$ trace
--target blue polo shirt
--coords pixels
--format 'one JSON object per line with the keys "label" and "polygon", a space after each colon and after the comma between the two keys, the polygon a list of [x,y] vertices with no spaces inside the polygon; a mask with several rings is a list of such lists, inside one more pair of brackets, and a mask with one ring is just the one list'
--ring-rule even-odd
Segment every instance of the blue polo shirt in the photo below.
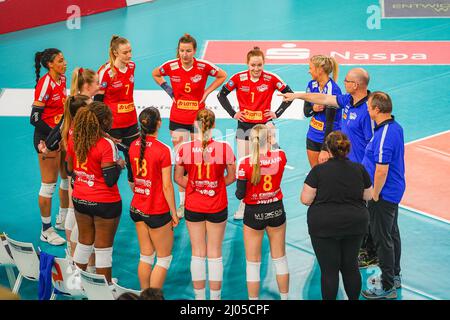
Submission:
{"label": "blue polo shirt", "polygon": [[[320,112],[315,112],[311,119],[309,129],[307,133],[307,138],[315,142],[319,143],[323,143],[325,134],[326,124],[326,109]],[[338,85],[330,78],[328,82],[325,85],[322,91],[320,91],[319,83],[317,81],[313,80],[309,82],[307,87],[306,92],[317,93],[321,93],[331,95],[340,95],[341,91]],[[333,127],[332,131],[341,130],[342,113],[339,109],[336,113],[333,123]]]}
{"label": "blue polo shirt", "polygon": [[400,202],[406,187],[405,178],[404,151],[404,139],[402,127],[392,118],[381,123],[375,127],[374,135],[367,146],[364,158],[362,163],[368,172],[373,183],[376,166],[376,164],[382,164],[389,165],[388,174],[383,188],[380,194],[381,198],[387,201],[398,204]]}
{"label": "blue polo shirt", "polygon": [[367,109],[367,105],[368,95],[355,104],[351,95],[347,93],[347,94],[336,96],[339,107],[343,108],[342,121],[342,130],[348,137],[351,143],[350,153],[349,153],[348,158],[352,161],[361,163],[363,159],[366,147],[373,135],[373,131],[375,124],[373,120],[371,120]]}

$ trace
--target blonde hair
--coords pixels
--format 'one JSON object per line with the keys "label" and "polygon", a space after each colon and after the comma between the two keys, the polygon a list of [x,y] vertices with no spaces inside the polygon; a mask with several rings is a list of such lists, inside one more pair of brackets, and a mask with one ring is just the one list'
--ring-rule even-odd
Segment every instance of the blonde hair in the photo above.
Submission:
{"label": "blonde hair", "polygon": [[269,135],[269,131],[267,126],[262,124],[258,124],[251,129],[250,136],[250,163],[252,167],[251,183],[255,186],[259,183],[261,178],[260,157],[260,149],[267,146],[268,142]]}
{"label": "blonde hair", "polygon": [[334,57],[330,57],[323,55],[315,55],[310,58],[310,61],[316,68],[321,67],[327,75],[333,74],[333,80],[336,82],[338,78],[338,73],[339,67],[337,62],[335,58]]}
{"label": "blonde hair", "polygon": [[256,56],[260,56],[262,59],[264,64],[265,60],[265,57],[263,52],[259,47],[255,46],[254,48],[247,53],[247,65],[249,62],[250,58]]}
{"label": "blonde hair", "polygon": [[199,123],[199,126],[201,130],[202,136],[202,142],[203,156],[204,156],[208,142],[211,138],[211,131],[210,131],[213,127],[215,123],[215,116],[214,112],[208,109],[201,109],[197,114],[196,121],[200,122]]}
{"label": "blonde hair", "polygon": [[92,84],[95,80],[96,72],[90,69],[85,69],[78,67],[76,67],[73,72],[72,76],[70,92],[71,97],[81,93],[82,86],[87,83],[88,84]]}
{"label": "blonde hair", "polygon": [[125,38],[121,37],[117,35],[113,35],[110,42],[109,53],[109,61],[112,74],[113,74],[113,78],[115,77],[116,73],[115,66],[114,68],[114,63],[116,58],[114,54],[114,52],[118,50],[119,46],[120,45],[124,45],[129,43],[129,41]]}
{"label": "blonde hair", "polygon": [[177,59],[180,58],[179,52],[180,44],[183,43],[188,44],[186,43],[191,43],[193,46],[194,52],[197,48],[197,42],[190,34],[186,33],[179,39],[177,48],[176,57]]}

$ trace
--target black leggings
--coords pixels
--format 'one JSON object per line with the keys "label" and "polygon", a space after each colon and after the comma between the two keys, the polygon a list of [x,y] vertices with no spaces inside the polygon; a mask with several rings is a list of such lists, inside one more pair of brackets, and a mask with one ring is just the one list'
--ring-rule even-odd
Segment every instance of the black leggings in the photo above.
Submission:
{"label": "black leggings", "polygon": [[361,289],[361,277],[358,265],[358,255],[364,235],[337,238],[320,238],[311,236],[312,243],[321,271],[321,284],[322,298],[325,300],[335,300],[338,292],[339,280],[339,272],[341,272],[343,280],[345,291],[350,300],[358,300]]}

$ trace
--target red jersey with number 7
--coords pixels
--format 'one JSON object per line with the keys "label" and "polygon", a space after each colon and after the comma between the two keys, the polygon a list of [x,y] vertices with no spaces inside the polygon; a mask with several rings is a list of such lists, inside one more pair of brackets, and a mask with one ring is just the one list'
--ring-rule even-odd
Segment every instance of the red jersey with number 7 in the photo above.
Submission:
{"label": "red jersey with number 7", "polygon": [[42,120],[52,128],[58,124],[62,117],[64,110],[64,105],[66,98],[66,77],[63,75],[60,76],[59,82],[56,82],[48,73],[39,79],[34,94],[35,95],[34,100],[41,102],[45,104],[43,113],[42,114]]}
{"label": "red jersey with number 7", "polygon": [[172,104],[170,115],[170,120],[177,123],[189,125],[193,124],[198,111],[205,108],[205,103],[200,103],[204,93],[208,76],[212,76],[216,77],[220,69],[213,64],[207,61],[194,58],[193,66],[188,70],[184,69],[180,59],[169,60],[159,67],[160,74],[163,76],[169,76],[174,95],[175,100]]}
{"label": "red jersey with number 7", "polygon": [[130,146],[129,153],[134,181],[134,194],[132,199],[131,206],[148,215],[154,215],[168,213],[170,209],[163,192],[163,186],[162,169],[172,166],[172,153],[170,147],[161,142],[152,136],[146,136],[146,147],[141,168],[139,163],[141,144],[141,138],[134,140]]}
{"label": "red jersey with number 7", "polygon": [[85,162],[81,163],[77,160],[74,148],[73,139],[69,140],[66,161],[70,158],[72,159],[74,177],[74,186],[72,196],[78,199],[94,202],[104,203],[119,202],[121,199],[117,184],[109,188],[105,182],[101,165],[103,163],[110,163],[118,161],[118,150],[112,140],[102,137],[96,143],[89,151]]}
{"label": "red jersey with number 7", "polygon": [[240,112],[242,112],[246,122],[251,123],[265,123],[269,120],[264,115],[265,112],[271,110],[271,101],[275,90],[281,91],[285,89],[286,85],[278,75],[265,71],[263,71],[258,81],[253,82],[248,69],[247,71],[239,72],[232,76],[225,86],[230,91],[236,89],[236,94],[239,105]]}
{"label": "red jersey with number 7", "polygon": [[226,188],[224,176],[224,172],[228,164],[235,164],[235,157],[231,147],[228,143],[224,142],[215,141],[211,139],[208,144],[204,153],[201,140],[196,140],[184,143],[179,147],[176,159],[176,164],[184,167],[188,174],[188,182],[185,197],[185,208],[193,212],[206,213],[216,213],[225,209],[228,205]]}
{"label": "red jersey with number 7", "polygon": [[251,163],[251,157],[249,156],[240,159],[237,174],[237,179],[247,181],[246,186],[246,192],[243,203],[252,205],[273,203],[279,201],[283,198],[281,187],[281,182],[287,160],[284,151],[280,149],[268,151],[267,155],[260,155],[260,160],[261,178],[259,183],[255,186],[251,182],[253,167]]}
{"label": "red jersey with number 7", "polygon": [[113,121],[111,129],[131,127],[130,126],[137,124],[137,115],[134,103],[133,95],[134,89],[134,81],[135,63],[129,62],[127,65],[125,72],[121,72],[119,69],[115,68],[115,73],[112,72],[110,63],[107,63],[100,68],[98,72],[99,77],[100,89],[104,91],[104,103],[111,109],[113,116]]}

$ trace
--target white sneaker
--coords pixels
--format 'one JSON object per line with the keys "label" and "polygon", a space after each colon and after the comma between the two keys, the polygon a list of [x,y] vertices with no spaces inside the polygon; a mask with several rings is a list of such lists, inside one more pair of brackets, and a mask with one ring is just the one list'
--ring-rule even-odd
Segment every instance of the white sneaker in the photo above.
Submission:
{"label": "white sneaker", "polygon": [[177,210],[176,213],[177,213],[177,217],[181,219],[184,217],[184,213],[185,207],[184,205],[180,205]]}
{"label": "white sneaker", "polygon": [[55,229],[63,231],[65,230],[65,219],[66,217],[61,214],[58,214],[56,218]]}
{"label": "white sneaker", "polygon": [[234,217],[235,220],[242,220],[244,216],[245,204],[241,199],[238,210],[235,212]]}
{"label": "white sneaker", "polygon": [[66,241],[66,240],[57,234],[53,228],[54,227],[51,227],[44,231],[41,231],[41,234],[40,239],[43,241],[48,243],[52,245],[61,245],[67,242]]}

